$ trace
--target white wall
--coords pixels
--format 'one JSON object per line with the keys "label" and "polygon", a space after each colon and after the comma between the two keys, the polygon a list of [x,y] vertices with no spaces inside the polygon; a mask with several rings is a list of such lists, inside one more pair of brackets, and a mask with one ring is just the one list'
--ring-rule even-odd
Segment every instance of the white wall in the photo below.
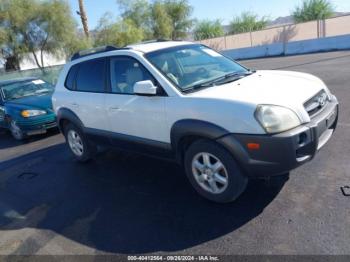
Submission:
{"label": "white wall", "polygon": [[297,24],[292,24],[263,29],[263,30],[231,35],[203,40],[199,42],[220,51],[222,50],[244,48],[259,46],[263,46],[276,43],[288,43],[296,41],[310,40],[324,37],[328,37],[344,35],[350,35],[350,15],[346,15],[323,20],[306,22]]}
{"label": "white wall", "polygon": [[343,50],[350,49],[350,35],[341,35],[343,36],[328,37],[309,40],[291,42],[286,44],[280,43],[271,44],[253,47],[235,49],[220,51],[224,54],[234,59],[245,59],[265,57],[283,55],[292,55],[309,53],[316,52],[321,52],[337,50]]}
{"label": "white wall", "polygon": [[[25,70],[38,68],[38,67],[35,62],[33,54],[28,54],[21,60],[20,65],[21,70]],[[65,64],[66,62],[64,58],[57,58],[49,54],[45,54],[44,52],[44,67],[59,65]],[[40,52],[38,52],[37,55],[40,65],[41,63],[40,56]]]}

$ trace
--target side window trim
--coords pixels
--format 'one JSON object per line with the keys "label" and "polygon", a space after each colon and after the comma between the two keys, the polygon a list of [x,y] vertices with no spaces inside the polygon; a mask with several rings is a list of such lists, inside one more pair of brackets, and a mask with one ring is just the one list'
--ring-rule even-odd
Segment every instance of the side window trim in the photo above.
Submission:
{"label": "side window trim", "polygon": [[105,60],[105,92],[107,94],[113,93],[112,92],[111,75],[111,65],[110,67],[111,61],[110,57],[106,57]]}
{"label": "side window trim", "polygon": [[140,60],[132,56],[126,55],[114,55],[116,56],[112,56],[108,57],[108,61],[106,62],[107,66],[107,71],[108,73],[106,78],[108,83],[107,84],[108,90],[107,88],[109,94],[126,95],[134,95],[136,94],[122,93],[116,93],[112,92],[112,77],[111,66],[112,59],[117,58],[126,58],[134,60],[140,64],[154,80],[155,81],[155,85],[159,88],[158,93],[156,96],[163,97],[167,97],[168,95],[165,90],[161,85],[154,75],[148,70]]}

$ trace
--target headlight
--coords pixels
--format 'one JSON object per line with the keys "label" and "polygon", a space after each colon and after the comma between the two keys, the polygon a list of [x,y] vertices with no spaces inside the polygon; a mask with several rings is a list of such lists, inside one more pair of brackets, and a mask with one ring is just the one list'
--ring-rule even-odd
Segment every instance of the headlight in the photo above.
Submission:
{"label": "headlight", "polygon": [[271,105],[258,105],[255,113],[255,117],[267,133],[277,133],[285,131],[293,128],[298,126],[302,123],[295,112],[290,109],[284,107]]}
{"label": "headlight", "polygon": [[21,112],[21,116],[25,118],[26,118],[42,115],[46,114],[46,111],[42,110],[24,110],[22,111]]}

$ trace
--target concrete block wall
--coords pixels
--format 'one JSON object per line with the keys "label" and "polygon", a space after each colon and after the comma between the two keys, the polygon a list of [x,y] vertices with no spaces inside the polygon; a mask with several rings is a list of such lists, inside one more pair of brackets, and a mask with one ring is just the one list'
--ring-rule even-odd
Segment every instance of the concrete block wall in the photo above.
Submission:
{"label": "concrete block wall", "polygon": [[343,50],[350,49],[350,33],[349,35],[345,35],[307,40],[291,42],[283,44],[284,43],[277,43],[251,47],[235,49],[225,50],[220,52],[236,60],[245,59],[258,58],[275,56],[286,55],[293,55],[309,53],[318,52],[332,51],[337,50]]}

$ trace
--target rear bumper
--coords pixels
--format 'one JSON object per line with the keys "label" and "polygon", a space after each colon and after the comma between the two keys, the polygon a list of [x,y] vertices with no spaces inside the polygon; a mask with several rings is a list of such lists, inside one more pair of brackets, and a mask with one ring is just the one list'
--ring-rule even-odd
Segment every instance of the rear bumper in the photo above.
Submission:
{"label": "rear bumper", "polygon": [[[225,146],[236,158],[245,172],[250,177],[265,177],[278,175],[286,173],[300,166],[313,159],[316,154],[330,139],[336,128],[338,120],[339,106],[337,100],[334,98],[323,111],[313,118],[311,122],[286,132],[274,135],[251,135],[231,134],[218,139],[218,142]],[[260,150],[248,150],[247,143],[255,143],[260,144]]]}

